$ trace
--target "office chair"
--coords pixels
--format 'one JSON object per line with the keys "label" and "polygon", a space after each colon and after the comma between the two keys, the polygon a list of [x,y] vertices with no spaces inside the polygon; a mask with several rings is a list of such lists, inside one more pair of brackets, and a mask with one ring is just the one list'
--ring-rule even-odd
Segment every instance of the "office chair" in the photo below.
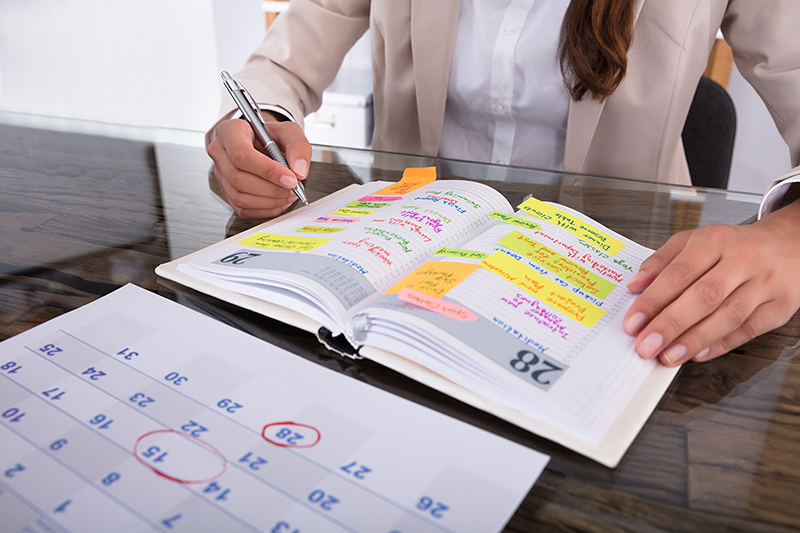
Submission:
{"label": "office chair", "polygon": [[701,77],[682,132],[682,140],[692,182],[696,186],[723,189],[727,188],[734,144],[736,125],[736,114],[733,102],[728,93],[721,85],[706,77]]}

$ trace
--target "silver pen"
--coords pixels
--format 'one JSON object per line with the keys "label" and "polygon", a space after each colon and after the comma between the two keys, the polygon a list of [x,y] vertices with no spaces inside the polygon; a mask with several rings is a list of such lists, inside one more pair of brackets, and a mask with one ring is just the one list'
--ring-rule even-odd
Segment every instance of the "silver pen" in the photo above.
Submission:
{"label": "silver pen", "polygon": [[[266,128],[264,119],[260,109],[244,86],[240,83],[231,77],[227,71],[222,71],[221,75],[224,85],[243,115],[245,119],[250,125],[257,136],[264,145],[268,154],[272,159],[289,168],[288,164],[283,153],[270,135]],[[293,190],[296,196],[306,205],[308,205],[308,201],[299,179],[297,185]]]}

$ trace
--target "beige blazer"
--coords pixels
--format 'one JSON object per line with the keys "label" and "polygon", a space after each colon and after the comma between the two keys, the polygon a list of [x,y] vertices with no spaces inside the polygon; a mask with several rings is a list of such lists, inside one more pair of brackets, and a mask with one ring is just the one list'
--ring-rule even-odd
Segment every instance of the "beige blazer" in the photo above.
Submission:
{"label": "beige blazer", "polygon": [[[570,105],[565,147],[564,171],[681,184],[691,183],[680,137],[693,95],[719,27],[733,50],[738,69],[761,95],[791,151],[792,166],[800,166],[800,0],[637,0],[635,16],[635,35],[629,54],[629,73],[615,93],[603,104],[588,98]],[[301,118],[320,107],[322,91],[332,82],[346,52],[367,29],[371,29],[375,123],[373,149],[432,156],[438,153],[445,106],[449,67],[456,29],[460,0],[292,0],[288,9],[280,15],[242,71],[236,74],[259,102],[280,106],[302,124]],[[223,116],[232,110],[232,104],[225,102]]]}

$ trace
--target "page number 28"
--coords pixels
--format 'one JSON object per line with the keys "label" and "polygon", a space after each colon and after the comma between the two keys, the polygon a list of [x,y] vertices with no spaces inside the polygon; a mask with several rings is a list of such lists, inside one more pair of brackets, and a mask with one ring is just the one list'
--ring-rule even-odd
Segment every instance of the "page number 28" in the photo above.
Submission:
{"label": "page number 28", "polygon": [[543,388],[549,388],[560,376],[565,369],[542,357],[527,350],[520,350],[517,354],[515,358],[511,359],[509,363],[512,369],[521,373],[530,374],[531,379],[539,386]]}

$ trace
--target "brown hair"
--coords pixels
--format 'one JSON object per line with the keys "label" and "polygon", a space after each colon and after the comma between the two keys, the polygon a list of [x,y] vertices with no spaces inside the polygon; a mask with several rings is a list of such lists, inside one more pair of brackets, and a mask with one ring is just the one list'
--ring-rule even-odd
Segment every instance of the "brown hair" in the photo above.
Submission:
{"label": "brown hair", "polygon": [[581,100],[587,92],[591,92],[593,98],[602,102],[615,91],[625,76],[627,68],[627,53],[633,38],[633,18],[635,0],[571,0],[564,19],[562,30],[559,57],[563,77],[572,98],[577,101]]}

